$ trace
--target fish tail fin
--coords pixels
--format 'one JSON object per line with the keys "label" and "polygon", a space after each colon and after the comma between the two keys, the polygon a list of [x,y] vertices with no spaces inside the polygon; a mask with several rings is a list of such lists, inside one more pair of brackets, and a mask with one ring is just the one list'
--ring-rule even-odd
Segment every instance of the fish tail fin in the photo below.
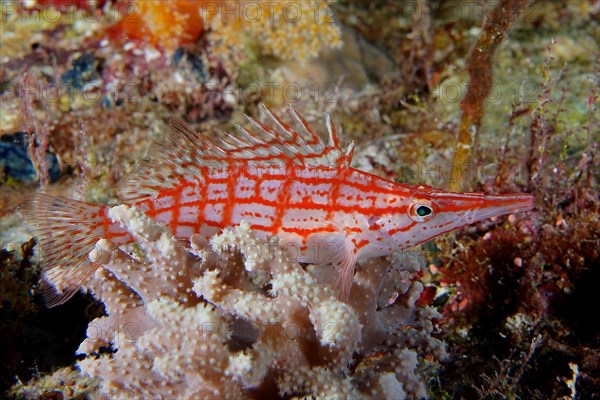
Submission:
{"label": "fish tail fin", "polygon": [[106,206],[78,201],[64,197],[57,197],[42,193],[38,193],[21,208],[21,212],[25,220],[34,230],[37,240],[38,246],[44,267],[44,277],[46,281],[42,286],[42,291],[48,307],[52,307],[65,303],[84,286],[90,277],[100,265],[88,259],[89,252],[94,248],[96,242],[105,235],[107,212]]}

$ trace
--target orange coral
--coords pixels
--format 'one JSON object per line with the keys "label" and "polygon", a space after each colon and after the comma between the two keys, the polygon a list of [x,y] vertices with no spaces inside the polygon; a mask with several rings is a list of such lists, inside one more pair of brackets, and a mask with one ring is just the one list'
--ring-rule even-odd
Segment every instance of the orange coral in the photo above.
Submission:
{"label": "orange coral", "polygon": [[[192,42],[203,32],[204,24],[201,11],[205,0],[195,1],[178,0],[169,2],[153,0],[144,0],[126,4],[122,11],[123,17],[113,28],[112,34],[123,35],[130,39],[137,39],[167,50],[172,50],[184,44]],[[216,3],[212,0],[211,4]]]}

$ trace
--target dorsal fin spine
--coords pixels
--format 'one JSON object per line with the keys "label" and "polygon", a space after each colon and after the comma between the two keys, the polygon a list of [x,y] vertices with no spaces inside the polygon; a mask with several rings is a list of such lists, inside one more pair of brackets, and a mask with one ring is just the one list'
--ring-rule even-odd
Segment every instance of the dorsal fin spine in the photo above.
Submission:
{"label": "dorsal fin spine", "polygon": [[355,144],[353,140],[348,146],[348,147],[344,156],[345,158],[345,165],[348,167],[350,167],[351,162],[353,158],[355,148]]}
{"label": "dorsal fin spine", "polygon": [[[228,139],[233,140],[231,141],[236,142],[241,145],[246,146],[250,145],[250,143],[245,140],[244,140],[241,138],[236,137],[227,132],[225,132],[225,136],[226,135]],[[236,146],[231,143],[227,143],[234,146]]]}
{"label": "dorsal fin spine", "polygon": [[333,147],[340,148],[340,144],[337,136],[337,132],[335,126],[332,121],[330,114],[326,113],[324,113],[326,120],[326,124],[329,135],[329,139],[330,143]]}
{"label": "dorsal fin spine", "polygon": [[290,138],[294,141],[298,140],[297,139],[297,134],[290,126],[286,124],[276,115],[263,105],[263,109],[266,114],[279,128],[281,130],[288,134]]}
{"label": "dorsal fin spine", "polygon": [[312,127],[290,104],[289,108],[290,112],[295,119],[301,124],[309,136],[311,141],[305,141],[306,144],[311,145],[315,145],[320,143],[320,137],[316,133]]}
{"label": "dorsal fin spine", "polygon": [[[277,141],[280,141],[281,139],[280,135],[273,129],[261,123],[257,120],[253,118],[246,115],[246,117],[251,124],[252,124],[265,134],[270,136],[272,138]],[[255,138],[256,136],[257,140],[263,140],[265,139],[262,139],[258,136],[252,132]]]}

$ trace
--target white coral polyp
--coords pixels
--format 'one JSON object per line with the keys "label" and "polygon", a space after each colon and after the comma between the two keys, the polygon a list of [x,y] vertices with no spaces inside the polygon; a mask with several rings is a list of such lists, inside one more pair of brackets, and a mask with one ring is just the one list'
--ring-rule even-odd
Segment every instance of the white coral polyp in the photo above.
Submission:
{"label": "white coral polyp", "polygon": [[321,344],[325,346],[345,348],[354,348],[360,340],[362,327],[359,321],[357,313],[348,305],[335,300],[326,300],[311,307],[310,319],[317,332]]}

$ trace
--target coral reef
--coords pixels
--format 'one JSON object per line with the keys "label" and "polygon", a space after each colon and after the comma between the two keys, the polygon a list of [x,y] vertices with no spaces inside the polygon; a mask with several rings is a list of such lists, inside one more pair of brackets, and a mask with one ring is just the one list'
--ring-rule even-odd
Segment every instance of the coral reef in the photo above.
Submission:
{"label": "coral reef", "polygon": [[[9,163],[17,131],[41,135],[63,167],[59,179],[46,187],[47,192],[107,204],[117,204],[116,183],[143,154],[148,144],[164,132],[169,116],[180,116],[192,122],[196,129],[220,135],[245,113],[253,115],[259,101],[275,109],[290,101],[313,122],[323,110],[340,122],[342,140],[356,142],[355,162],[359,168],[401,182],[444,187],[461,123],[460,102],[467,99],[469,52],[487,27],[498,23],[484,16],[501,2],[355,0],[278,2],[291,5],[272,14],[267,1],[233,4],[237,11],[221,17],[221,1],[208,1],[201,31],[182,39],[181,29],[163,30],[166,47],[151,31],[138,39],[122,41],[112,36],[115,22],[133,10],[122,0],[5,0],[2,7],[0,89],[0,147],[9,147]],[[266,379],[241,390],[244,395],[279,394],[324,396],[350,392],[369,397],[371,384],[381,398],[400,388],[406,393],[421,393],[425,368],[428,395],[435,399],[461,398],[597,399],[600,373],[600,328],[592,313],[597,300],[599,246],[598,152],[598,1],[531,2],[493,53],[493,89],[478,109],[485,109],[471,155],[475,171],[466,171],[464,186],[483,191],[533,190],[539,202],[535,213],[483,223],[409,253],[408,259],[372,260],[358,267],[350,309],[354,310],[362,328],[347,370],[332,369],[319,338],[309,308],[285,294],[303,315],[288,318],[303,320],[305,364],[289,374],[273,365],[269,371],[281,371],[280,380]],[[75,349],[92,353],[84,363],[106,368],[127,362],[118,352],[136,344],[127,338],[153,337],[154,332],[177,335],[182,325],[144,315],[150,304],[172,304],[177,313],[198,308],[212,295],[211,307],[202,310],[225,323],[225,349],[238,357],[238,366],[261,363],[251,356],[268,354],[260,347],[278,337],[284,319],[259,315],[259,307],[236,307],[236,296],[274,308],[284,293],[270,294],[272,275],[256,266],[254,272],[244,269],[249,260],[236,249],[216,252],[220,256],[192,258],[184,282],[189,303],[179,303],[171,281],[160,283],[163,297],[145,293],[127,273],[126,265],[153,269],[155,264],[136,244],[125,254],[116,252],[99,275],[126,293],[136,293],[120,314],[118,304],[89,327],[89,338],[81,344],[88,322],[102,313],[103,304],[81,294],[59,308],[46,309],[39,292],[37,255],[28,259],[33,241],[26,245],[22,262],[17,255],[20,244],[30,239],[16,207],[39,188],[13,179],[7,168],[0,186],[2,307],[1,391],[18,382],[10,396],[68,398],[95,390],[73,379],[77,371],[61,369],[76,362]],[[413,305],[430,304],[445,316],[433,325],[448,347],[449,358],[441,365],[428,366],[432,310]],[[356,86],[348,69],[349,30],[357,45]],[[324,286],[334,280],[329,271],[308,266],[299,268]],[[334,24],[321,24],[315,19],[296,20],[295,10],[302,9],[302,17],[314,17],[317,3],[320,17],[334,14]],[[23,112],[23,75],[28,74],[32,116]],[[197,297],[195,279],[210,289],[215,282],[223,282],[222,291]],[[337,27],[345,33],[342,52],[326,51],[338,42]],[[551,40],[555,67],[542,66]],[[367,47],[393,62],[384,69]],[[101,300],[110,305],[109,291],[96,282]],[[268,97],[265,84],[281,87],[281,94]],[[27,117],[39,121],[39,129],[26,130]],[[299,89],[298,96],[286,96],[284,88]],[[174,249],[191,248],[191,243],[174,243]],[[281,37],[305,42],[290,46]],[[165,7],[165,15],[155,14],[166,21],[173,16]],[[164,360],[176,351],[160,350]],[[405,372],[396,375],[394,362]],[[143,279],[158,280],[149,272]]]}
{"label": "coral reef", "polygon": [[414,306],[423,286],[411,281],[411,276],[422,268],[422,259],[403,260],[404,269],[390,268],[380,260],[372,260],[359,268],[352,302],[346,304],[338,300],[329,285],[333,277],[330,267],[313,267],[306,271],[275,237],[265,241],[257,239],[246,223],[224,232],[204,244],[197,234],[191,237],[188,251],[164,228],[134,208],[119,205],[109,211],[111,218],[125,225],[145,254],[136,258],[100,239],[89,258],[102,264],[88,288],[105,304],[107,315],[89,323],[87,339],[79,347],[79,353],[90,354],[110,345],[117,352],[96,358],[92,356],[77,363],[83,374],[100,381],[100,392],[107,396],[193,398],[241,398],[252,394],[288,396],[399,398],[405,396],[426,397],[418,356],[439,361],[444,355],[444,345],[430,336],[433,318],[440,317],[433,309]]}
{"label": "coral reef", "polygon": [[88,398],[89,394],[97,390],[98,383],[90,379],[83,377],[78,370],[72,367],[65,367],[56,371],[52,374],[39,376],[25,384],[19,382],[11,388],[7,395],[20,399],[34,400],[37,399],[62,399],[66,398],[73,399],[84,399]]}
{"label": "coral reef", "polygon": [[[563,68],[553,67],[555,44],[553,39],[547,47],[547,54],[540,67],[541,82],[536,87],[538,95],[530,106],[517,101],[508,117],[504,151],[495,180],[488,184],[498,187],[513,187],[519,183],[536,195],[536,210],[526,217],[514,215],[503,221],[459,234],[456,242],[438,241],[444,255],[441,260],[440,279],[437,283],[453,294],[445,307],[447,338],[451,348],[463,354],[467,343],[471,357],[465,357],[440,374],[448,376],[453,391],[466,397],[499,398],[529,397],[535,399],[558,398],[596,398],[600,368],[600,323],[587,315],[588,307],[596,301],[596,285],[599,280],[600,240],[600,199],[598,195],[600,122],[598,115],[597,77],[591,78],[592,84],[580,102],[585,111],[581,117],[575,117],[561,105],[566,101],[565,88],[572,83],[562,78]],[[526,133],[529,146],[523,147],[511,136],[520,131]],[[566,113],[577,121],[565,130]],[[538,385],[548,376],[556,376],[552,384]],[[457,379],[466,370],[482,372]],[[480,356],[484,352],[495,355],[492,359]],[[522,167],[520,180],[516,175]],[[600,67],[596,59],[595,71]],[[571,153],[571,146],[579,149]]]}

